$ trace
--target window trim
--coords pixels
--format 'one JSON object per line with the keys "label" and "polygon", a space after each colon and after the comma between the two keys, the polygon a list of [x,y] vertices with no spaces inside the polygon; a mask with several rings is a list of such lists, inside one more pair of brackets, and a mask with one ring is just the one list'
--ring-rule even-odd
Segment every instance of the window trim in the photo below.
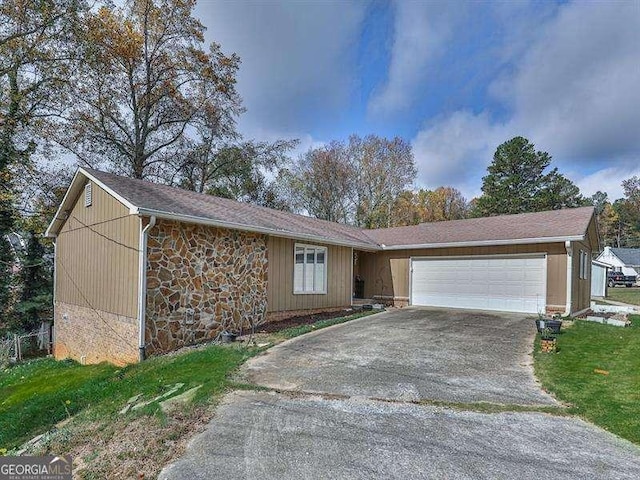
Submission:
{"label": "window trim", "polygon": [[588,272],[589,274],[589,264],[587,251],[580,249],[579,252],[580,256],[579,257],[579,279],[583,280],[587,280],[589,277]]}
{"label": "window trim", "polygon": [[[300,243],[294,243],[293,255],[292,290],[294,295],[326,295],[328,292],[328,250],[327,246]],[[304,289],[305,270],[307,263],[307,256],[306,249],[311,248],[323,251],[324,255],[324,264],[325,268],[323,282],[322,290],[307,291],[301,290],[296,290],[296,252],[298,248],[305,248],[303,268],[303,287]],[[315,267],[316,263],[314,263],[314,279],[315,277]]]}

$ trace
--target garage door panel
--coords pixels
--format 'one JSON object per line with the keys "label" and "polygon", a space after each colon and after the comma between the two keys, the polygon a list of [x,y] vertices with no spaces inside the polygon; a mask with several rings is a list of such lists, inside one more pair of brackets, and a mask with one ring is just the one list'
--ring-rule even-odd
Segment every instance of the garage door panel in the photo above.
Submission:
{"label": "garage door panel", "polygon": [[422,258],[412,259],[411,278],[411,296],[412,304],[417,305],[495,310],[535,313],[545,310],[546,292],[546,256],[532,256],[441,258]]}

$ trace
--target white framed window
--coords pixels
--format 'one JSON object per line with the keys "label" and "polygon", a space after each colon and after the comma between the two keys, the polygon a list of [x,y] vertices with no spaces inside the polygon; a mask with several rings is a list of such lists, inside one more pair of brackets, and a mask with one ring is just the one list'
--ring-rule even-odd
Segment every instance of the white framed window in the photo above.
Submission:
{"label": "white framed window", "polygon": [[294,249],[294,283],[293,294],[327,294],[327,264],[328,256],[326,247],[296,243]]}
{"label": "white framed window", "polygon": [[84,190],[84,207],[88,207],[92,205],[92,184],[93,183],[89,182],[85,185]]}
{"label": "white framed window", "polygon": [[589,257],[586,251],[580,250],[579,255],[579,279],[587,279],[589,270],[589,260],[588,262]]}

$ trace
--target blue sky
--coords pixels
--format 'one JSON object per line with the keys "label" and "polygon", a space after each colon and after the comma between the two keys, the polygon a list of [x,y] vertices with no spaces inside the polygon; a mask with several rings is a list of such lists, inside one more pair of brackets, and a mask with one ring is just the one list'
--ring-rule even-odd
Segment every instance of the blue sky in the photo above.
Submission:
{"label": "blue sky", "polygon": [[235,52],[243,59],[237,85],[247,110],[238,124],[245,137],[259,139],[300,138],[299,152],[330,141],[344,139],[352,133],[400,136],[412,143],[419,173],[415,187],[456,186],[469,198],[480,193],[481,180],[498,144],[520,134],[553,156],[555,164],[588,195],[602,189],[615,199],[622,195],[621,180],[640,173],[640,1],[573,2],[527,1],[494,2],[436,1],[421,2],[345,1],[200,1],[195,11],[208,28],[207,40],[219,42],[227,53]]}

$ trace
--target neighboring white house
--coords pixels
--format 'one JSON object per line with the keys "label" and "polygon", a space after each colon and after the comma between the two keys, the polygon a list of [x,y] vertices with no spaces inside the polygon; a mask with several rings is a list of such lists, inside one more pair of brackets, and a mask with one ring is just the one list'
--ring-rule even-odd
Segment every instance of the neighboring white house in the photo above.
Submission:
{"label": "neighboring white house", "polygon": [[620,271],[625,275],[640,275],[640,248],[615,248],[606,246],[602,253],[598,256],[596,260],[612,266],[614,271]]}
{"label": "neighboring white house", "polygon": [[612,266],[593,259],[592,264],[591,287],[591,297],[606,297],[607,293],[607,287],[608,271],[612,270]]}

